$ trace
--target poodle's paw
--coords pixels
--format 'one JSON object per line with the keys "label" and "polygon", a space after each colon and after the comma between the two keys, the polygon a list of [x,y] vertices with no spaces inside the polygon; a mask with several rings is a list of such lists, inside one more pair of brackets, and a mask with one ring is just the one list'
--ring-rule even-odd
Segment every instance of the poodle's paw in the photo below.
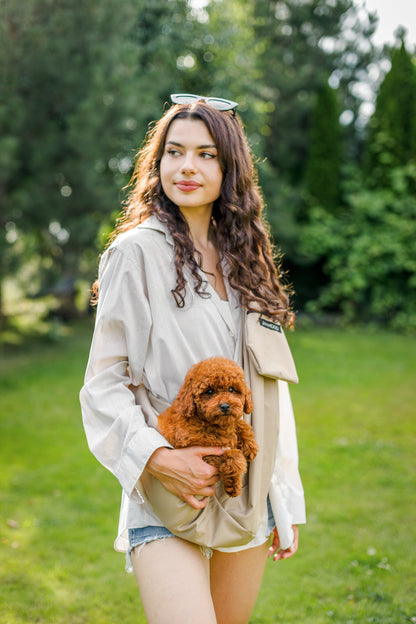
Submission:
{"label": "poodle's paw", "polygon": [[241,449],[242,452],[246,459],[250,462],[254,460],[258,452],[258,446],[254,439],[253,441],[249,441],[245,442]]}
{"label": "poodle's paw", "polygon": [[228,496],[233,497],[240,496],[242,489],[242,479],[240,475],[233,477],[223,478],[223,484],[224,490]]}
{"label": "poodle's paw", "polygon": [[241,494],[242,476],[247,470],[247,462],[240,450],[236,449],[230,449],[223,454],[219,471],[223,483],[224,491],[231,497],[237,496]]}

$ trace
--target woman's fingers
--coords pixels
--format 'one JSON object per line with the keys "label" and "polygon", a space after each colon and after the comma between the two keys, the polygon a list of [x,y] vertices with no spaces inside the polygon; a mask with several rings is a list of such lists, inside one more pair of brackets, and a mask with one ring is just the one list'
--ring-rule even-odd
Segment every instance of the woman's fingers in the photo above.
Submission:
{"label": "woman's fingers", "polygon": [[156,450],[148,461],[147,468],[167,489],[181,498],[196,509],[204,507],[207,502],[204,498],[214,494],[216,484],[219,478],[217,468],[203,460],[204,455],[221,455],[225,450],[219,447],[190,447],[183,449],[169,449],[163,447]]}
{"label": "woman's fingers", "polygon": [[280,546],[280,542],[278,534],[276,527],[274,528],[273,535],[273,541],[271,546],[269,549],[268,557],[273,556],[273,560],[275,561],[287,559],[293,556],[298,550],[299,530],[297,525],[292,525],[292,527],[294,538],[292,544],[289,548],[279,550]]}
{"label": "woman's fingers", "polygon": [[195,509],[201,509],[205,507],[208,502],[209,498],[210,497],[204,496],[206,497],[201,497],[193,495],[189,495],[184,498],[185,502]]}
{"label": "woman's fingers", "polygon": [[226,451],[224,450],[229,450],[228,447],[200,447],[194,446],[196,447],[187,447],[196,453],[198,455],[202,457],[204,456],[211,455],[221,455]]}
{"label": "woman's fingers", "polygon": [[278,550],[280,546],[280,540],[276,527],[274,527],[273,532],[273,540],[268,552],[268,557],[273,556]]}

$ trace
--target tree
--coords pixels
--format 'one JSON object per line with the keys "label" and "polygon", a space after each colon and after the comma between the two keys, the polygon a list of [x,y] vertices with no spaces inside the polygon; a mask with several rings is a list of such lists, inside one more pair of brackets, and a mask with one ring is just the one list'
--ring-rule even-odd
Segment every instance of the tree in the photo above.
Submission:
{"label": "tree", "polygon": [[392,167],[405,166],[411,161],[416,161],[416,65],[415,60],[407,50],[404,41],[403,33],[400,48],[393,49],[391,53],[391,68],[380,86],[376,101],[375,111],[369,123],[368,136],[366,144],[366,152],[365,167],[367,179],[372,186],[385,187],[390,183],[389,171]]}
{"label": "tree", "polygon": [[179,60],[180,72],[178,84],[183,91],[205,95],[215,95],[237,101],[239,105],[237,111],[244,121],[251,145],[258,150],[261,139],[260,129],[264,123],[265,109],[259,93],[257,81],[259,77],[256,61],[256,45],[254,27],[254,2],[243,3],[239,0],[212,0],[202,9],[193,9],[188,13],[185,32],[191,35],[184,43],[184,51]]}
{"label": "tree", "polygon": [[[311,140],[317,140],[317,132],[311,130],[317,95],[328,80],[331,88],[336,89],[340,113],[348,113],[351,121],[342,132],[343,146],[340,145],[341,135],[337,136],[337,144],[331,147],[336,151],[338,169],[333,178],[340,178],[345,161],[357,158],[360,136],[357,122],[363,100],[359,86],[370,81],[368,68],[377,56],[371,41],[377,22],[375,15],[358,8],[352,0],[301,0],[257,0],[254,11],[254,27],[257,42],[258,91],[268,110],[262,130],[264,149],[268,162],[260,167],[261,179],[268,205],[268,212],[274,235],[284,253],[285,265],[296,285],[296,305],[302,305],[322,287],[326,280],[321,271],[322,260],[318,265],[302,253],[300,243],[303,227],[308,221],[311,205],[307,186],[312,183],[311,164],[312,155],[322,148],[311,145]],[[336,193],[332,192],[332,203]]]}
{"label": "tree", "polygon": [[82,272],[90,280],[95,273],[98,231],[120,205],[120,190],[127,181],[136,149],[145,135],[149,121],[159,116],[164,102],[177,83],[177,60],[185,42],[180,38],[189,13],[186,0],[148,2],[144,0],[93,0],[87,3],[74,3],[69,0],[2,0],[1,45],[2,64],[0,117],[1,139],[0,198],[2,203],[0,249],[2,264],[0,283],[8,269],[11,246],[21,254],[23,238],[29,235],[38,259],[39,277],[30,284],[31,291],[53,284],[65,273],[73,282]]}
{"label": "tree", "polygon": [[[367,79],[367,67],[376,55],[370,39],[376,27],[376,17],[369,13],[367,22],[362,18],[352,0],[336,0],[329,2],[318,0],[303,2],[296,0],[259,0],[255,3],[256,37],[261,43],[258,56],[259,70],[262,75],[262,98],[269,103],[270,111],[263,132],[265,137],[266,149],[271,165],[278,176],[282,176],[295,187],[303,182],[309,146],[309,133],[311,113],[316,95],[330,75],[331,86],[339,87],[339,101],[342,110],[352,110],[353,120],[357,118],[361,100],[355,87]],[[352,132],[354,128],[353,122],[350,126]]]}
{"label": "tree", "polygon": [[[133,112],[127,108],[124,96],[126,80],[131,76],[129,32],[133,15],[131,2],[120,7],[114,0],[97,0],[77,6],[68,0],[30,0],[22,4],[17,1],[7,1],[2,25],[4,37],[2,82],[4,99],[0,112],[3,140],[8,147],[6,159],[8,164],[0,173],[1,181],[3,230],[13,228],[18,239],[28,233],[37,241],[37,250],[47,279],[55,280],[58,274],[67,271],[76,275],[82,253],[91,246],[103,214],[117,201],[118,191],[109,160],[123,148],[131,133],[128,122]],[[39,281],[31,286],[38,290]]]}
{"label": "tree", "polygon": [[134,98],[136,110],[135,115],[141,140],[145,135],[149,123],[160,116],[165,103],[170,103],[169,95],[174,92],[183,91],[189,71],[193,68],[191,55],[188,60],[191,64],[184,63],[183,59],[189,55],[195,35],[195,26],[187,0],[139,0],[134,3],[136,12],[132,34],[132,41],[134,45],[133,55],[135,70],[130,96]]}
{"label": "tree", "polygon": [[334,211],[339,206],[340,194],[340,180],[342,156],[342,148],[339,117],[339,107],[336,93],[326,82],[317,94],[315,106],[312,112],[310,134],[309,133],[310,148],[306,168],[306,186],[314,201],[329,211]]}
{"label": "tree", "polygon": [[309,305],[310,311],[325,310],[341,312],[344,318],[349,321],[385,323],[396,329],[416,332],[416,258],[413,250],[416,237],[416,166],[413,162],[405,167],[397,167],[389,171],[389,188],[372,190],[355,181],[350,183],[351,188],[346,192],[346,206],[336,214],[330,214],[320,207],[312,209],[309,225],[303,229],[302,238],[303,251],[315,259],[323,259],[324,271],[328,277],[327,283]]}

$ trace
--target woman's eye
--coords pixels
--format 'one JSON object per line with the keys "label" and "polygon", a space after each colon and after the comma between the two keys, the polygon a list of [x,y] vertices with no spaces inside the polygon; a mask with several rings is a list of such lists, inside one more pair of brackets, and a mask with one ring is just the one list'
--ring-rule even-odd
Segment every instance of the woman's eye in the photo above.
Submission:
{"label": "woman's eye", "polygon": [[212,159],[216,157],[216,155],[212,153],[207,152],[203,152],[200,154],[203,159]]}
{"label": "woman's eye", "polygon": [[174,149],[169,149],[167,153],[172,156],[176,156],[179,155],[179,151]]}

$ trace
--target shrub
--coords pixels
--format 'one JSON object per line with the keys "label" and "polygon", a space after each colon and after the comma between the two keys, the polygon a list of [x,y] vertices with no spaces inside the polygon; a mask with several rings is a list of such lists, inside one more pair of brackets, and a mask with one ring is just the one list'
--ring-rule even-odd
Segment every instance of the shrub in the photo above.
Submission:
{"label": "shrub", "polygon": [[324,269],[330,279],[316,299],[308,304],[308,310],[339,309],[347,321],[356,320],[383,322],[396,329],[416,331],[416,256],[414,252],[416,236],[416,164],[391,170],[389,188],[374,190],[359,187],[347,194],[345,207],[336,214],[330,214],[321,207],[316,207],[311,210],[309,222],[302,232],[302,247],[312,260],[324,259]]}

